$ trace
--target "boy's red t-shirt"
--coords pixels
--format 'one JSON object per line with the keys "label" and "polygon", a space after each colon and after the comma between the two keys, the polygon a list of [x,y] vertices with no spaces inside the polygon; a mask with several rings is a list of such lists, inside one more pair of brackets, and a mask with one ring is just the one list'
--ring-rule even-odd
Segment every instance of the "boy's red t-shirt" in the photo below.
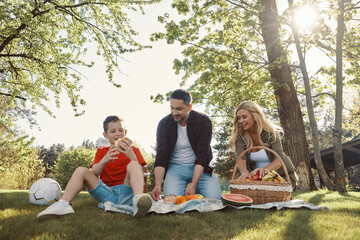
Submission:
{"label": "boy's red t-shirt", "polygon": [[[126,168],[130,160],[124,153],[120,153],[117,155],[119,159],[111,160],[105,165],[103,170],[101,174],[100,175],[101,180],[109,187],[118,185],[123,184],[126,176]],[[99,147],[97,150],[94,161],[93,162],[90,167],[90,168],[95,164],[101,161],[101,159],[105,156],[108,151],[110,147]],[[136,156],[138,161],[142,166],[146,165],[146,163],[139,149],[133,146],[132,147],[134,152]]]}

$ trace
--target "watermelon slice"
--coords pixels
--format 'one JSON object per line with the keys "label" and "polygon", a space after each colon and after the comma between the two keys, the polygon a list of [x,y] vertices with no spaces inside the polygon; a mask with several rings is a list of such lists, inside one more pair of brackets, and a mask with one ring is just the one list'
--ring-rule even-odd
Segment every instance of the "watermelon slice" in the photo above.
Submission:
{"label": "watermelon slice", "polygon": [[253,204],[253,199],[245,195],[239,194],[222,194],[221,198],[224,205],[230,205],[239,207],[240,206],[249,206]]}

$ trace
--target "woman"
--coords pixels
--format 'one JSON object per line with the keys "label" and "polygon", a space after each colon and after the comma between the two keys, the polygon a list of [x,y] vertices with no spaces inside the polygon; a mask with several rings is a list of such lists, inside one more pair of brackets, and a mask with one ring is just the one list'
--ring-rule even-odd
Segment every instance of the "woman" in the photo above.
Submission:
{"label": "woman", "polygon": [[[283,135],[283,131],[281,127],[273,125],[266,121],[263,113],[261,107],[252,101],[246,101],[239,104],[236,109],[233,124],[233,130],[230,142],[230,147],[236,154],[234,155],[238,158],[241,153],[246,149],[255,146],[263,146],[274,150],[281,158],[285,164],[293,187],[295,187],[297,182],[297,176],[295,172],[295,168],[288,156],[284,153],[281,141],[281,136]],[[244,155],[239,164],[239,168],[241,172],[240,180],[242,181],[259,172],[260,179],[270,171],[275,170],[284,178],[285,173],[281,166],[281,160],[271,153],[262,149],[261,150],[255,149]],[[251,172],[248,171],[249,168]]]}

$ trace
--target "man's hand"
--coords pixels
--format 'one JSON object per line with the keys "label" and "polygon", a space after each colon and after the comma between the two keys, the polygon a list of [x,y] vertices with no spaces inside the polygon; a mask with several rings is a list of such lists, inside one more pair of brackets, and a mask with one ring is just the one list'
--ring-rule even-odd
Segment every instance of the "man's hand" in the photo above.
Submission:
{"label": "man's hand", "polygon": [[157,201],[160,200],[161,188],[162,187],[157,187],[155,186],[151,193],[151,198],[152,196],[153,200]]}
{"label": "man's hand", "polygon": [[188,187],[185,192],[185,195],[195,195],[196,185],[194,188],[194,185],[190,183]]}
{"label": "man's hand", "polygon": [[160,166],[158,166],[154,168],[155,182],[155,186],[151,193],[151,197],[156,201],[160,200],[161,189],[162,181],[164,177],[165,173],[165,168]]}
{"label": "man's hand", "polygon": [[194,195],[195,193],[196,188],[200,178],[202,176],[204,169],[204,167],[198,164],[196,164],[194,168],[194,171],[192,181],[188,187],[185,192],[185,195]]}

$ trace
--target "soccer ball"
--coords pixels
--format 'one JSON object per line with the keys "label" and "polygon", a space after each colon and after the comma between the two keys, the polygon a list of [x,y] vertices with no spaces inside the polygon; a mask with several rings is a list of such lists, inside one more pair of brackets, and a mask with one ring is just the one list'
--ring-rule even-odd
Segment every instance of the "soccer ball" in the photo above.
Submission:
{"label": "soccer ball", "polygon": [[41,205],[50,205],[55,202],[59,200],[61,195],[61,188],[57,181],[54,180],[50,178],[42,178],[33,183],[29,190],[29,201],[34,204]]}

